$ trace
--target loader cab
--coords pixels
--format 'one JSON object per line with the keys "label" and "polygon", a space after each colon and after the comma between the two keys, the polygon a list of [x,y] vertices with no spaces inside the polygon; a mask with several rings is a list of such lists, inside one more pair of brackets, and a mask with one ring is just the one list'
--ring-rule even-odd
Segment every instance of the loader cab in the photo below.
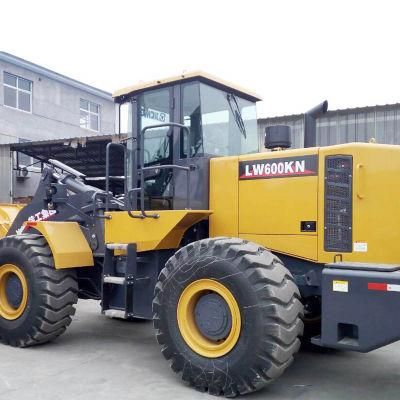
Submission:
{"label": "loader cab", "polygon": [[[191,165],[190,201],[192,209],[207,209],[209,197],[209,159],[214,157],[231,156],[258,152],[259,145],[257,130],[256,103],[259,99],[257,95],[204,73],[192,73],[173,78],[142,84],[121,90],[114,94],[115,100],[119,107],[118,119],[119,133],[127,135],[128,161],[126,177],[129,189],[138,185],[138,153],[140,149],[140,136],[143,128],[167,123],[179,123],[187,126],[188,130],[177,127],[160,127],[146,131],[144,136],[143,157],[144,167],[173,165],[182,166]],[[171,209],[185,209],[187,195],[186,184],[186,174],[181,169],[161,169],[145,172],[145,187],[146,209],[150,210]]]}

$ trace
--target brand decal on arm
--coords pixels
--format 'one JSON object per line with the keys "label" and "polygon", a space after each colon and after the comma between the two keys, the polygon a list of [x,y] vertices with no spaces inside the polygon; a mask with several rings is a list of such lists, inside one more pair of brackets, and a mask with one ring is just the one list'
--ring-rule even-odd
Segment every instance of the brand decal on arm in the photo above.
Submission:
{"label": "brand decal on arm", "polygon": [[[42,210],[28,218],[27,222],[34,222],[45,221],[57,214],[57,211],[53,210],[49,210],[43,209]],[[19,229],[16,230],[16,234],[23,234],[26,228],[26,225],[22,225]]]}

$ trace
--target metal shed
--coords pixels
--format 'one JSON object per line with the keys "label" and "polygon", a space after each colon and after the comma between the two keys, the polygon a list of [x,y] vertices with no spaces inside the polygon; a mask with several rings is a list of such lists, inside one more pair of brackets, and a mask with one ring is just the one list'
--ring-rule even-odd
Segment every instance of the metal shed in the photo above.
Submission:
{"label": "metal shed", "polygon": [[[367,142],[373,138],[379,143],[396,144],[400,144],[400,104],[381,105],[330,111],[317,119],[317,145],[322,146],[350,142]],[[297,114],[295,115],[280,116],[271,118],[263,118],[258,120],[258,126],[260,138],[260,148],[262,148],[265,129],[267,126],[279,124],[289,125],[292,129],[292,147],[298,148],[303,147],[304,137],[303,114]]]}
{"label": "metal shed", "polygon": [[[6,146],[0,146],[1,177],[0,175],[1,191],[5,202],[15,199],[25,200],[32,196],[35,192],[43,165],[50,159],[56,159],[81,172],[87,176],[87,181],[94,186],[104,188],[106,149],[108,142],[120,142],[123,136],[119,135],[99,135],[101,136],[61,139],[10,144]],[[123,188],[123,180],[124,168],[122,155],[114,150],[110,154],[111,167],[110,172],[112,189],[119,193],[119,188]],[[23,174],[16,166],[21,164],[20,159],[22,153],[26,169]],[[13,193],[7,199],[3,196],[6,191]],[[13,181],[14,185],[7,185],[7,181]],[[8,170],[2,168],[8,163]],[[27,166],[26,159],[31,160]]]}

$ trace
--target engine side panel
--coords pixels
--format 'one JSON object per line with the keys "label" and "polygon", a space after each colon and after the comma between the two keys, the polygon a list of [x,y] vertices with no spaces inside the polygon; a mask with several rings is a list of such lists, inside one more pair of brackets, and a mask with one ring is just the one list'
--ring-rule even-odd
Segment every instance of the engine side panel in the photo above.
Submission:
{"label": "engine side panel", "polygon": [[317,260],[317,234],[318,172],[318,158],[317,149],[303,149],[281,152],[270,152],[261,154],[255,159],[251,160],[249,156],[239,157],[239,236],[264,245],[276,251],[281,251],[287,254],[313,260]]}
{"label": "engine side panel", "polygon": [[224,158],[211,160],[210,208],[214,211],[210,219],[210,236],[238,236],[265,246],[275,251],[311,260],[317,260],[317,232],[318,172],[317,149],[304,149],[281,152],[268,152],[237,157]]}
{"label": "engine side panel", "polygon": [[[318,257],[320,261],[326,263],[335,261],[335,255],[339,254],[343,261],[394,264],[400,264],[400,146],[392,145],[357,143],[347,144],[320,148],[320,169],[323,170],[326,156],[339,155],[351,156],[353,161],[352,166],[353,171],[352,182],[352,220],[351,227],[352,233],[349,251],[326,251],[323,238],[326,225],[323,218],[325,211],[324,190],[320,191],[318,211],[319,218],[318,233],[321,239],[318,243]],[[320,188],[324,187],[324,174],[319,174]]]}
{"label": "engine side panel", "polygon": [[[400,146],[359,143],[351,143],[341,145],[317,148],[297,149],[275,152],[270,152],[210,160],[210,207],[214,212],[210,220],[210,236],[238,236],[266,246],[275,252],[323,264],[341,261],[396,264],[400,262]],[[347,181],[336,180],[335,164],[329,161],[337,159],[342,160],[344,164],[339,169],[339,174],[342,178],[347,173]],[[336,196],[341,200],[339,208],[335,209]],[[340,170],[343,166],[345,174]]]}

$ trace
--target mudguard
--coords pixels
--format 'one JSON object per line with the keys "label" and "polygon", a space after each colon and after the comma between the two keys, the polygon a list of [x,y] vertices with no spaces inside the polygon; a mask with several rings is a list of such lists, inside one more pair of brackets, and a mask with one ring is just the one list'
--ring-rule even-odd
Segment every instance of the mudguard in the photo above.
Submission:
{"label": "mudguard", "polygon": [[93,254],[86,238],[77,222],[60,222],[39,221],[35,222],[27,222],[24,224],[26,228],[25,231],[31,228],[43,235],[48,243],[53,255],[55,268],[59,269],[83,267],[87,267],[94,266]]}

